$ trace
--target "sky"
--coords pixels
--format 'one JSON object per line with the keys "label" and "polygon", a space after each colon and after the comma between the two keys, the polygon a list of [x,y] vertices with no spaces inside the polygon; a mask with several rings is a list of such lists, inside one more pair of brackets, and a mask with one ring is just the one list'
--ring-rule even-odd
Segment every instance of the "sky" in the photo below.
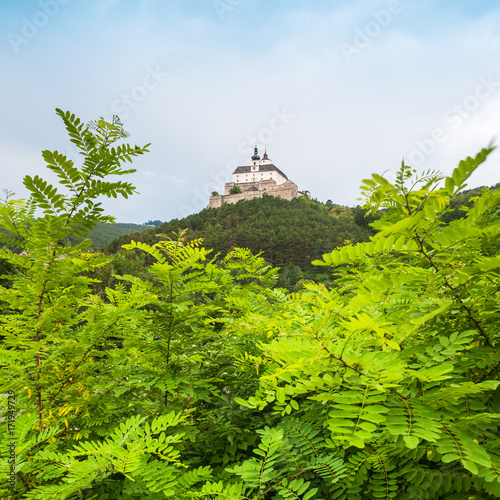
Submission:
{"label": "sky", "polygon": [[[359,204],[361,180],[376,172],[393,178],[403,159],[418,171],[437,170],[449,175],[461,159],[474,155],[500,134],[500,4],[495,0],[135,0],[18,0],[0,2],[0,43],[2,115],[0,122],[0,188],[15,192],[18,199],[28,195],[22,181],[24,175],[36,175],[54,181],[41,156],[43,150],[56,150],[77,159],[55,108],[67,109],[86,122],[101,117],[109,121],[118,114],[130,136],[128,143],[142,145],[151,143],[150,152],[134,160],[135,173],[128,177],[140,192],[127,200],[103,200],[106,211],[120,222],[166,221],[198,212],[207,206],[211,191],[221,191],[237,165],[249,165],[254,143],[267,152],[273,163],[302,189],[310,191],[313,198],[349,206]],[[500,148],[471,176],[469,187],[500,183]]]}

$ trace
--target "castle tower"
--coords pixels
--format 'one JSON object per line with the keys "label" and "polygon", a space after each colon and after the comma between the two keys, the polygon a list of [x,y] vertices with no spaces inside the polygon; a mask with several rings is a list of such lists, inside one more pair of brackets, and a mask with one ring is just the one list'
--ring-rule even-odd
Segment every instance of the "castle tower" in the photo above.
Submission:
{"label": "castle tower", "polygon": [[260,163],[260,165],[270,165],[272,164],[272,160],[268,157],[267,153],[267,149],[266,149],[262,159]]}
{"label": "castle tower", "polygon": [[258,152],[257,144],[255,144],[253,157],[251,157],[252,163],[252,167],[255,167],[260,165],[260,156]]}

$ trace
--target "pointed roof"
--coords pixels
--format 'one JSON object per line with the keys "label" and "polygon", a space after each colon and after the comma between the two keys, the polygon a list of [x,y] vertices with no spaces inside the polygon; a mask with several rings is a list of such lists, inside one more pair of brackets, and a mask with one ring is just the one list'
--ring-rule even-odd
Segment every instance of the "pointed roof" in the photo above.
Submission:
{"label": "pointed roof", "polygon": [[255,144],[254,151],[254,153],[252,157],[250,158],[253,160],[260,160],[260,154],[259,156],[258,151],[257,144]]}

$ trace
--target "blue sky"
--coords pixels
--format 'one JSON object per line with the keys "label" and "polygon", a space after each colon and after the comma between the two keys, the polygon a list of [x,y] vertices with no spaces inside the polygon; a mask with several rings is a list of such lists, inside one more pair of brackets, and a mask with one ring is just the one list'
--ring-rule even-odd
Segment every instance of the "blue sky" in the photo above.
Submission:
{"label": "blue sky", "polygon": [[[235,165],[246,165],[255,139],[280,169],[319,200],[355,206],[361,180],[374,172],[394,175],[403,157],[418,170],[437,169],[449,174],[461,158],[474,154],[500,132],[500,6],[496,1],[370,0],[339,1],[319,0],[23,0],[0,3],[0,55],[3,67],[1,85],[3,102],[0,126],[0,186],[25,196],[21,178],[26,174],[49,177],[40,154],[43,149],[56,149],[71,155],[64,129],[53,111],[57,107],[70,110],[85,121],[119,114],[131,136],[130,141],[139,144],[152,143],[150,153],[134,162],[138,172],[131,177],[141,194],[125,201],[105,201],[106,210],[122,222],[143,222],[149,219],[171,220],[205,208],[211,190],[221,191]],[[470,186],[500,182],[500,152],[496,152],[471,180]]]}

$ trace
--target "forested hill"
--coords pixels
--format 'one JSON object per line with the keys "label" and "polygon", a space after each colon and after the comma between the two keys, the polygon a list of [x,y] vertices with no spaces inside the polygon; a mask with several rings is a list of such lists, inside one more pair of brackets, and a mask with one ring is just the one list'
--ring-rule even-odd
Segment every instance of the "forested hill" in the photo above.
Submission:
{"label": "forested hill", "polygon": [[92,240],[94,249],[102,249],[115,239],[125,234],[135,231],[140,231],[146,227],[145,225],[129,223],[117,223],[113,224],[107,223],[100,223],[89,233],[88,237]]}
{"label": "forested hill", "polygon": [[372,233],[368,224],[370,220],[364,217],[365,211],[358,207],[352,208],[320,203],[302,197],[290,201],[265,195],[262,199],[243,200],[235,204],[226,204],[219,208],[209,208],[180,220],[175,219],[155,228],[123,236],[113,241],[108,247],[108,251],[115,252],[124,244],[131,240],[153,243],[159,241],[160,234],[172,237],[172,233],[186,228],[188,239],[204,238],[204,246],[224,255],[234,247],[247,247],[254,253],[263,252],[263,257],[271,264],[282,267],[288,264],[292,264],[304,270],[312,270],[311,261],[348,241],[356,242],[367,240]]}
{"label": "forested hill", "polygon": [[[180,230],[187,229],[187,240],[202,238],[204,246],[224,256],[234,247],[248,248],[254,253],[262,252],[262,256],[271,264],[282,268],[280,284],[292,286],[302,278],[310,278],[312,272],[316,275],[323,271],[311,265],[312,261],[335,248],[349,242],[367,241],[373,233],[369,223],[375,220],[373,216],[365,217],[366,211],[358,206],[352,208],[333,204],[330,200],[322,203],[302,197],[290,201],[265,195],[262,199],[243,200],[235,204],[226,204],[219,208],[208,208],[182,219],[175,219],[153,228],[120,236],[107,246],[106,251],[112,253],[117,252],[123,244],[128,243],[132,240],[151,244],[167,237],[173,238]],[[480,195],[482,187],[464,191],[454,197],[450,206],[450,211],[442,216],[443,223],[466,216],[462,207],[471,206],[473,198]],[[492,189],[499,189],[498,184]]]}

